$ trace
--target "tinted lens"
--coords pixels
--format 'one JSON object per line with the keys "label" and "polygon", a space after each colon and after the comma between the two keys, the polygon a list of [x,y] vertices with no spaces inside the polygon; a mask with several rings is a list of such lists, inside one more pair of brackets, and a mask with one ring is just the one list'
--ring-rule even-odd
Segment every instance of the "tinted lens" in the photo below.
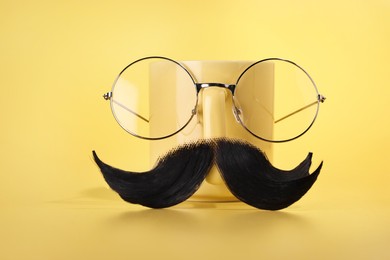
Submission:
{"label": "tinted lens", "polygon": [[265,140],[277,142],[286,141],[296,138],[304,133],[310,128],[316,117],[319,105],[318,98],[318,93],[315,84],[307,73],[297,65],[289,61],[278,59],[268,59],[254,64],[245,71],[238,80],[235,95],[235,105],[240,109],[239,118],[242,124],[251,132],[255,135]]}
{"label": "tinted lens", "polygon": [[119,124],[127,131],[132,134],[142,138],[153,139],[157,139],[169,136],[181,130],[189,121],[192,117],[192,111],[196,107],[197,97],[196,90],[193,79],[187,71],[173,60],[161,57],[149,57],[137,61],[131,64],[122,71],[115,82],[112,90],[111,107],[114,115]]}

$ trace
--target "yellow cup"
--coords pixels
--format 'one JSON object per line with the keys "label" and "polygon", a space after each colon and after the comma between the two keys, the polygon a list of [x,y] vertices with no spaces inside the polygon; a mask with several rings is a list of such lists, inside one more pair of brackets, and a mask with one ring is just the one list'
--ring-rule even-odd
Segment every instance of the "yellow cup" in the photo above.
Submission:
{"label": "yellow cup", "polygon": [[[232,94],[229,89],[221,87],[207,87],[200,90],[198,94],[196,112],[189,124],[180,132],[168,138],[150,142],[150,161],[154,164],[160,156],[179,145],[203,139],[224,137],[245,140],[255,145],[267,154],[268,158],[272,159],[272,143],[262,141],[251,134],[240,124],[233,113],[234,103]],[[197,83],[212,83],[235,84],[240,74],[254,62],[248,61],[182,61],[183,66],[191,73]],[[244,92],[240,91],[240,100],[249,99],[245,103],[256,102],[256,96],[262,96],[262,100],[269,100],[268,109],[273,110],[273,91],[274,81],[273,64],[269,63],[268,65],[253,69],[247,72],[244,80],[247,87]],[[153,76],[164,73],[165,77],[170,79],[168,84],[172,84],[170,91],[177,91],[176,99],[171,101],[184,105],[189,101],[178,97],[182,96],[184,90],[180,83],[188,76],[175,70],[165,70],[163,63],[152,65],[150,69],[149,109],[151,114],[163,106],[159,98],[160,93],[153,93],[154,85],[161,84],[158,78]],[[191,200],[202,201],[237,201],[227,188],[215,165],[211,170],[199,189],[191,198]],[[178,114],[156,120],[150,126],[150,131],[167,124],[175,124],[178,118],[187,118],[191,115],[182,114],[179,110]],[[261,128],[272,133],[272,122],[265,116],[263,121],[257,122],[249,122],[251,129]],[[250,105],[239,109],[247,111],[253,109]]]}

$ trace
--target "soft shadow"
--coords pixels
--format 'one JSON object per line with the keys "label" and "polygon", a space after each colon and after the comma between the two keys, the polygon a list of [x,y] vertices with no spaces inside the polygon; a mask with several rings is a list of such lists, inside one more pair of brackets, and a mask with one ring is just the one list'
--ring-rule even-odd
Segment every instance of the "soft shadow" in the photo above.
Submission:
{"label": "soft shadow", "polygon": [[187,200],[182,203],[175,206],[174,208],[181,209],[206,209],[227,210],[254,210],[258,211],[256,209],[246,204],[239,201],[214,201],[216,202],[210,201],[195,201]]}
{"label": "soft shadow", "polygon": [[278,211],[274,211],[256,210],[258,211],[244,212],[238,212],[232,216],[224,222],[224,228],[228,228],[232,231],[246,233],[260,233],[270,231],[281,230],[285,231],[290,230],[296,230],[297,232],[301,232],[307,229],[310,225],[310,220],[302,214],[294,213],[282,210]]}
{"label": "soft shadow", "polygon": [[294,205],[284,210],[276,211],[259,210],[241,202],[208,202],[192,201],[188,200],[171,208],[161,209],[151,209],[125,202],[119,198],[117,194],[108,188],[100,187],[83,190],[79,192],[76,196],[61,200],[50,201],[50,203],[63,204],[86,208],[98,206],[100,208],[115,208],[115,212],[107,211],[103,221],[105,226],[120,230],[137,230],[142,233],[145,229],[164,232],[174,232],[191,231],[195,233],[205,231],[209,232],[214,231],[224,233],[231,233],[245,235],[272,232],[276,230],[283,231],[289,230],[293,232],[302,232],[311,228],[310,219]]}
{"label": "soft shadow", "polygon": [[120,199],[118,195],[115,192],[108,188],[100,187],[95,187],[97,188],[92,188],[85,190],[81,191],[79,194],[79,198],[97,199],[102,200],[116,200]]}
{"label": "soft shadow", "polygon": [[71,197],[60,199],[55,200],[47,201],[48,203],[63,204],[87,204],[93,202],[120,202],[122,201],[118,195],[115,192],[108,188],[102,187],[95,187],[97,188],[92,188],[80,191],[79,193]]}
{"label": "soft shadow", "polygon": [[139,238],[147,234],[150,236],[160,236],[164,234],[167,234],[175,236],[182,236],[186,233],[197,232],[202,224],[196,213],[191,210],[185,212],[172,209],[143,209],[131,208],[133,209],[124,212],[112,214],[103,221],[102,225],[111,232],[124,235],[129,234],[136,234]]}
{"label": "soft shadow", "polygon": [[283,232],[290,231],[293,233],[300,233],[310,229],[310,220],[300,214],[281,211],[268,211],[260,210],[248,207],[239,203],[231,203],[232,205],[221,205],[217,203],[201,203],[201,207],[188,208],[184,209],[179,206],[167,209],[151,209],[137,210],[135,209],[112,215],[104,221],[104,226],[118,230],[132,232],[146,232],[152,230],[154,234],[164,234],[179,235],[185,232],[191,232],[187,234],[202,234],[207,233],[233,235],[254,236],[262,235],[276,231]]}

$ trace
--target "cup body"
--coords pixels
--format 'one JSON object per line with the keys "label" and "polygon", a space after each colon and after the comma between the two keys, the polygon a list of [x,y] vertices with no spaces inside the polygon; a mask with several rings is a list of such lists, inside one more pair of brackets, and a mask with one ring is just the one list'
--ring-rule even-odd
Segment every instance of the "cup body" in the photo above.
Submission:
{"label": "cup body", "polygon": [[[254,136],[242,126],[233,113],[234,105],[241,106],[234,98],[230,90],[222,87],[209,87],[200,90],[197,97],[196,113],[185,128],[171,137],[150,142],[150,161],[153,167],[158,158],[170,150],[180,145],[204,139],[217,138],[228,138],[244,140],[258,147],[265,152],[268,158],[272,160],[272,143],[266,142]],[[235,84],[241,73],[254,62],[248,61],[180,61],[192,75],[197,83],[212,83]],[[240,100],[248,101],[240,109],[247,111],[255,108],[250,106],[251,102],[256,102],[256,97],[261,96],[263,101],[266,96],[268,110],[272,112],[273,106],[273,94],[274,79],[273,66],[271,62],[269,65],[248,71],[245,77],[245,81],[238,84],[245,84],[245,91],[240,91]],[[169,78],[170,90],[177,93],[170,93],[174,98],[169,102],[176,102],[178,106],[187,106],[189,101],[182,97],[188,96],[182,91],[190,91],[182,87],[181,82],[188,79],[181,78],[189,76],[182,73],[177,73],[173,70],[165,71],[163,63],[150,66],[149,110],[151,114],[164,106],[159,97],[162,93],[153,93],[154,86],[161,83],[155,76],[165,72],[165,77]],[[199,189],[191,198],[191,200],[202,201],[234,201],[238,200],[230,193],[223,181],[215,165],[214,165]],[[150,127],[151,133],[159,127],[177,123],[178,118],[184,121],[192,115],[177,110],[175,115],[154,120]],[[260,128],[272,133],[272,118],[265,116],[260,121],[249,122],[251,129]]]}

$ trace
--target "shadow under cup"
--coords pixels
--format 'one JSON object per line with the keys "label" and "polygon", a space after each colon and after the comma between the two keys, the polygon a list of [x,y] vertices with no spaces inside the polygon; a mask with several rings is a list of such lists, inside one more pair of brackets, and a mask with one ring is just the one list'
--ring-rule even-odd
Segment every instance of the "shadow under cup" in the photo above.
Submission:
{"label": "shadow under cup", "polygon": [[[254,110],[257,106],[250,106],[251,102],[256,102],[256,97],[260,97],[267,108],[268,113],[273,114],[274,80],[273,64],[269,63],[256,67],[245,73],[245,77],[240,79],[240,84],[246,85],[245,90],[235,92],[235,100],[233,100],[232,93],[229,89],[221,87],[214,87],[202,88],[198,94],[189,72],[197,83],[213,83],[236,84],[237,79],[244,70],[254,62],[248,61],[184,61],[180,62],[186,69],[167,61],[159,61],[150,64],[149,93],[149,108],[150,119],[148,132],[152,135],[162,131],[170,132],[184,126],[183,129],[168,138],[150,141],[150,161],[153,167],[158,158],[170,150],[180,145],[204,139],[215,138],[229,138],[245,140],[258,147],[267,154],[268,159],[272,160],[272,143],[263,141],[255,137],[242,126],[235,116],[233,110],[235,104],[238,109],[250,114],[255,111],[258,116],[257,120],[248,120],[245,124],[252,129],[260,129],[271,136],[273,131],[273,119],[266,113],[262,114]],[[238,201],[227,188],[217,169],[214,165],[199,189],[190,199],[194,201]],[[163,110],[165,115],[160,115]]]}

